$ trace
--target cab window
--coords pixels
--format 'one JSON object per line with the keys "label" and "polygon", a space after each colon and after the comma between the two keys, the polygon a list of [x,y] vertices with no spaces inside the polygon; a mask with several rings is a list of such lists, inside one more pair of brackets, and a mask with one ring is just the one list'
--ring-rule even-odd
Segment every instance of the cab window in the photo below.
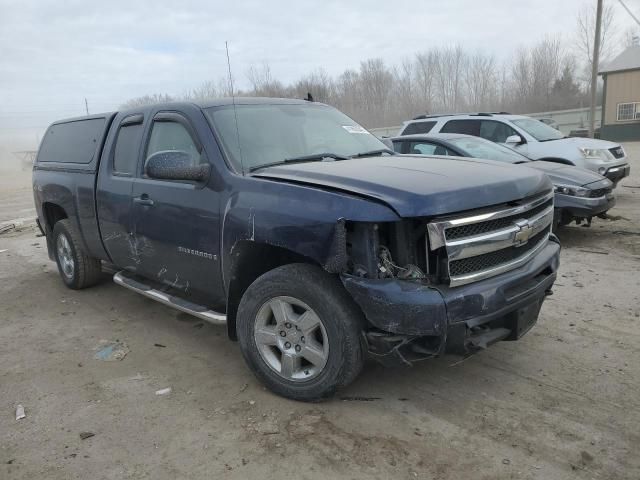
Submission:
{"label": "cab window", "polygon": [[173,121],[154,121],[146,153],[146,159],[156,153],[163,151],[179,151],[186,152],[190,156],[192,165],[195,166],[207,163],[204,153],[199,151],[197,146],[188,130],[181,123]]}

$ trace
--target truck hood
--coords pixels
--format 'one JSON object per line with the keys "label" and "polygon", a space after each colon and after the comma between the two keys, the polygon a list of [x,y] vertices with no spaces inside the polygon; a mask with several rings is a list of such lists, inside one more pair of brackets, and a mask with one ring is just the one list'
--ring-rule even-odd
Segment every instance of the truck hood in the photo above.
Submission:
{"label": "truck hood", "polygon": [[350,192],[386,203],[402,217],[434,216],[448,214],[509,202],[538,194],[551,189],[551,183],[543,173],[535,170],[497,162],[467,158],[433,157],[426,159],[422,156],[401,156],[371,157],[329,162],[311,162],[269,167],[251,173],[255,177],[297,183]]}
{"label": "truck hood", "polygon": [[551,180],[555,184],[571,185],[580,186],[584,186],[595,183],[599,183],[607,179],[597,173],[577,167],[554,162],[542,161],[534,161],[526,164],[527,167],[543,171]]}

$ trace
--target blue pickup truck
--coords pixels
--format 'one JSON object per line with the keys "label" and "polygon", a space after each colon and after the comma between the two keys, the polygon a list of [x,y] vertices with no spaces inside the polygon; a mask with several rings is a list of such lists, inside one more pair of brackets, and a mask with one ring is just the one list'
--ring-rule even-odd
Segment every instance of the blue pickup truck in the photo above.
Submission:
{"label": "blue pickup truck", "polygon": [[400,365],[449,353],[469,355],[502,340],[517,340],[535,324],[545,296],[551,293],[558,266],[560,245],[551,231],[554,189],[543,172],[480,160],[398,157],[359,124],[331,107],[319,103],[285,99],[236,98],[202,103],[172,103],[54,122],[44,135],[32,173],[38,223],[46,236],[50,259],[56,260],[63,283],[75,290],[96,284],[110,271],[116,284],[215,324],[225,324],[230,338],[237,341],[249,368],[274,392],[293,399],[311,401],[326,398],[355,379],[367,358]]}

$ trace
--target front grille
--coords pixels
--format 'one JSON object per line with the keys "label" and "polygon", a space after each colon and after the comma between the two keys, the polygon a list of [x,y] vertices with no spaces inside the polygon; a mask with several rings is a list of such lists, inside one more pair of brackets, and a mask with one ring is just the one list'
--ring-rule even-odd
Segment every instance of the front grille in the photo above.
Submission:
{"label": "front grille", "polygon": [[430,249],[439,255],[440,274],[446,278],[451,286],[463,285],[499,274],[518,267],[531,259],[548,242],[553,216],[553,192],[549,191],[545,194],[532,199],[522,201],[517,206],[505,206],[491,210],[471,212],[465,216],[453,217],[432,222],[427,225]]}
{"label": "front grille", "polygon": [[598,198],[611,193],[613,189],[609,188],[603,188],[601,189],[591,190],[589,194],[589,197],[594,198]]}
{"label": "front grille", "polygon": [[449,272],[452,277],[466,275],[493,268],[502,264],[506,264],[514,260],[537,247],[540,242],[546,239],[549,231],[545,230],[540,232],[533,237],[524,245],[519,247],[513,246],[486,254],[454,261],[450,262],[449,267]]}
{"label": "front grille", "polygon": [[609,150],[617,160],[624,157],[624,152],[622,148],[623,147],[615,147],[610,149]]}
{"label": "front grille", "polygon": [[[514,215],[478,223],[474,223],[446,229],[445,234],[447,240],[453,240],[461,238],[473,236],[500,230],[512,225],[514,221],[522,217],[521,213]],[[549,206],[553,204],[553,199],[549,199],[549,200],[538,206],[528,211],[527,216],[532,217],[548,208]]]}

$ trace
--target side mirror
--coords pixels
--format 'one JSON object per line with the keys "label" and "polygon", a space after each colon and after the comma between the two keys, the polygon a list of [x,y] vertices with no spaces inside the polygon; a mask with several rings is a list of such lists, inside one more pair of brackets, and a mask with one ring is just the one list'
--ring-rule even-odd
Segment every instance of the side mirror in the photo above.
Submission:
{"label": "side mirror", "polygon": [[505,141],[505,144],[510,145],[518,145],[524,143],[524,142],[521,136],[517,135],[512,135],[508,137],[507,137]]}
{"label": "side mirror", "polygon": [[147,159],[145,166],[145,172],[148,177],[158,179],[180,180],[193,181],[205,181],[209,175],[210,165],[206,164],[202,165],[192,165],[192,157],[188,152],[173,150],[156,152]]}

